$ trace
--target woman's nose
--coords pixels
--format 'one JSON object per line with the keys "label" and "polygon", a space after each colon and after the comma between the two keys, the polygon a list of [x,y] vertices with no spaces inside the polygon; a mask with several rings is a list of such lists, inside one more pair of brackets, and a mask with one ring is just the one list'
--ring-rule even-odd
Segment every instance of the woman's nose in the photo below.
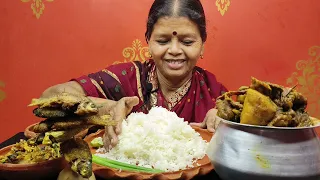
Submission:
{"label": "woman's nose", "polygon": [[168,53],[171,55],[176,56],[182,54],[182,50],[180,46],[179,42],[175,41],[172,41],[170,44],[170,46],[168,50]]}

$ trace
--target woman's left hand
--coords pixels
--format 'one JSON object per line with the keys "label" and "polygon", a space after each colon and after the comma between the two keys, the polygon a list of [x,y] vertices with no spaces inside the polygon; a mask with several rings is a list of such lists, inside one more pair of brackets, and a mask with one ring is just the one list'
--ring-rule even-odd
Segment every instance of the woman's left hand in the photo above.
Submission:
{"label": "woman's left hand", "polygon": [[216,119],[217,109],[213,108],[214,109],[210,109],[207,113],[202,123],[190,123],[190,125],[195,126],[197,126],[201,128],[205,128],[210,132],[215,132],[215,131],[217,128],[220,122],[220,121],[217,117]]}

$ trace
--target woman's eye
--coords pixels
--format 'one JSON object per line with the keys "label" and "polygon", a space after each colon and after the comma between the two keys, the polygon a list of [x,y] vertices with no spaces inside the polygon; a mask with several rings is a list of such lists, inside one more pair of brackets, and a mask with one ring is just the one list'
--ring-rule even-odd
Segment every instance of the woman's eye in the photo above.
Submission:
{"label": "woman's eye", "polygon": [[193,44],[194,42],[195,41],[185,40],[181,42],[183,43],[183,44],[187,46],[189,46]]}
{"label": "woman's eye", "polygon": [[166,40],[157,40],[157,43],[161,45],[164,45],[168,43],[170,41]]}

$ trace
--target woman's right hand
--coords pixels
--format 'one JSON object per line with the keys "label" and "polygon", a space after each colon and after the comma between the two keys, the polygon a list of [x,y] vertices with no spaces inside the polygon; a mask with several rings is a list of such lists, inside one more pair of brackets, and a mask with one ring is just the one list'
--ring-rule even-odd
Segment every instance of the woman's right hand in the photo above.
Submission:
{"label": "woman's right hand", "polygon": [[136,97],[125,97],[116,102],[116,103],[113,108],[109,112],[112,118],[112,120],[116,121],[119,123],[115,126],[106,126],[105,128],[105,132],[103,136],[103,141],[105,149],[108,151],[118,143],[118,136],[121,132],[122,122],[131,111],[133,107],[137,105],[139,102],[139,98],[135,96]]}
{"label": "woman's right hand", "polygon": [[197,126],[201,128],[206,128],[208,131],[213,133],[217,129],[220,122],[221,121],[217,118],[216,118],[218,110],[214,108],[213,108],[209,110],[206,115],[202,123],[190,123],[190,125]]}

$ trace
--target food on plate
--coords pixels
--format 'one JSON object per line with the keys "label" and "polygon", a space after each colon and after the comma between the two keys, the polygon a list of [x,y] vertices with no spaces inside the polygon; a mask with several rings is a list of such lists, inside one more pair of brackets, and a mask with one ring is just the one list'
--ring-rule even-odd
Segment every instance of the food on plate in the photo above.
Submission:
{"label": "food on plate", "polygon": [[71,129],[63,131],[49,131],[41,134],[37,137],[43,137],[42,140],[42,144],[50,144],[54,143],[63,142],[74,137],[77,134],[83,130],[87,128],[85,126],[83,127],[78,127]]}
{"label": "food on plate", "polygon": [[98,138],[94,138],[90,143],[90,145],[94,148],[95,148],[103,147],[103,141],[102,137],[96,137]]}
{"label": "food on plate", "polygon": [[99,107],[92,102],[89,98],[66,93],[61,93],[61,94],[48,98],[33,99],[31,104],[28,106],[38,106],[33,112],[37,117],[48,118],[33,127],[33,131],[40,134],[33,140],[37,143],[47,145],[60,144],[61,148],[60,152],[71,166],[72,171],[80,175],[84,178],[88,178],[92,176],[92,158],[90,150],[86,142],[79,138],[75,138],[75,135],[84,130],[94,125],[103,126],[114,126],[118,123],[111,120],[111,115],[105,115],[102,116],[98,114]]}
{"label": "food on plate", "polygon": [[[95,114],[98,112],[98,108],[89,98],[82,96],[72,94],[68,93],[62,93],[57,95],[56,95],[49,98],[45,98],[33,99],[32,100],[31,104],[28,106],[38,106],[39,109],[34,111],[40,113],[41,115],[41,110],[46,111],[42,114],[51,114],[47,111],[54,110],[52,111],[58,110],[62,110],[72,114],[83,115],[91,114],[91,113]],[[49,117],[44,117],[47,118],[51,118]]]}
{"label": "food on plate", "polygon": [[59,143],[55,143],[50,145],[40,145],[36,144],[31,140],[25,141],[27,140],[19,140],[21,141],[15,144],[14,144],[10,151],[5,155],[4,156],[0,156],[0,162],[2,163],[23,164],[28,164],[37,163],[49,160],[55,159],[61,157],[60,149],[60,145]]}
{"label": "food on plate", "polygon": [[37,133],[41,133],[46,132],[52,130],[68,130],[77,127],[84,127],[93,125],[100,126],[115,125],[118,123],[115,121],[111,120],[110,115],[105,115],[101,116],[95,115],[90,115],[92,116],[73,117],[63,118],[57,117],[59,118],[52,118],[46,119],[37,124],[33,127],[33,131]]}
{"label": "food on plate", "polygon": [[92,175],[90,178],[84,178],[70,169],[70,167],[69,169],[68,167],[64,169],[60,172],[58,177],[57,180],[96,180],[94,173]]}
{"label": "food on plate", "polygon": [[61,150],[63,153],[64,157],[68,162],[72,162],[71,168],[74,172],[78,172],[82,177],[87,178],[91,177],[92,173],[92,156],[88,145],[85,141],[80,138],[72,138],[61,143]]}
{"label": "food on plate", "polygon": [[168,172],[181,170],[193,167],[196,165],[196,161],[203,158],[206,154],[207,142],[203,140],[199,133],[194,130],[183,118],[179,118],[175,113],[161,107],[152,107],[148,114],[140,113],[133,113],[128,116],[126,120],[122,122],[122,129],[121,133],[118,137],[119,141],[117,145],[107,152],[103,147],[98,149],[95,155],[102,158],[106,158],[120,162],[147,168],[152,168]]}
{"label": "food on plate", "polygon": [[310,117],[306,111],[307,103],[307,99],[293,88],[286,88],[282,86],[262,81],[252,77],[250,86],[241,86],[238,91],[229,91],[217,98],[216,107],[218,110],[217,115],[223,119],[244,124],[280,127],[307,127],[316,125],[320,123],[318,119]]}

